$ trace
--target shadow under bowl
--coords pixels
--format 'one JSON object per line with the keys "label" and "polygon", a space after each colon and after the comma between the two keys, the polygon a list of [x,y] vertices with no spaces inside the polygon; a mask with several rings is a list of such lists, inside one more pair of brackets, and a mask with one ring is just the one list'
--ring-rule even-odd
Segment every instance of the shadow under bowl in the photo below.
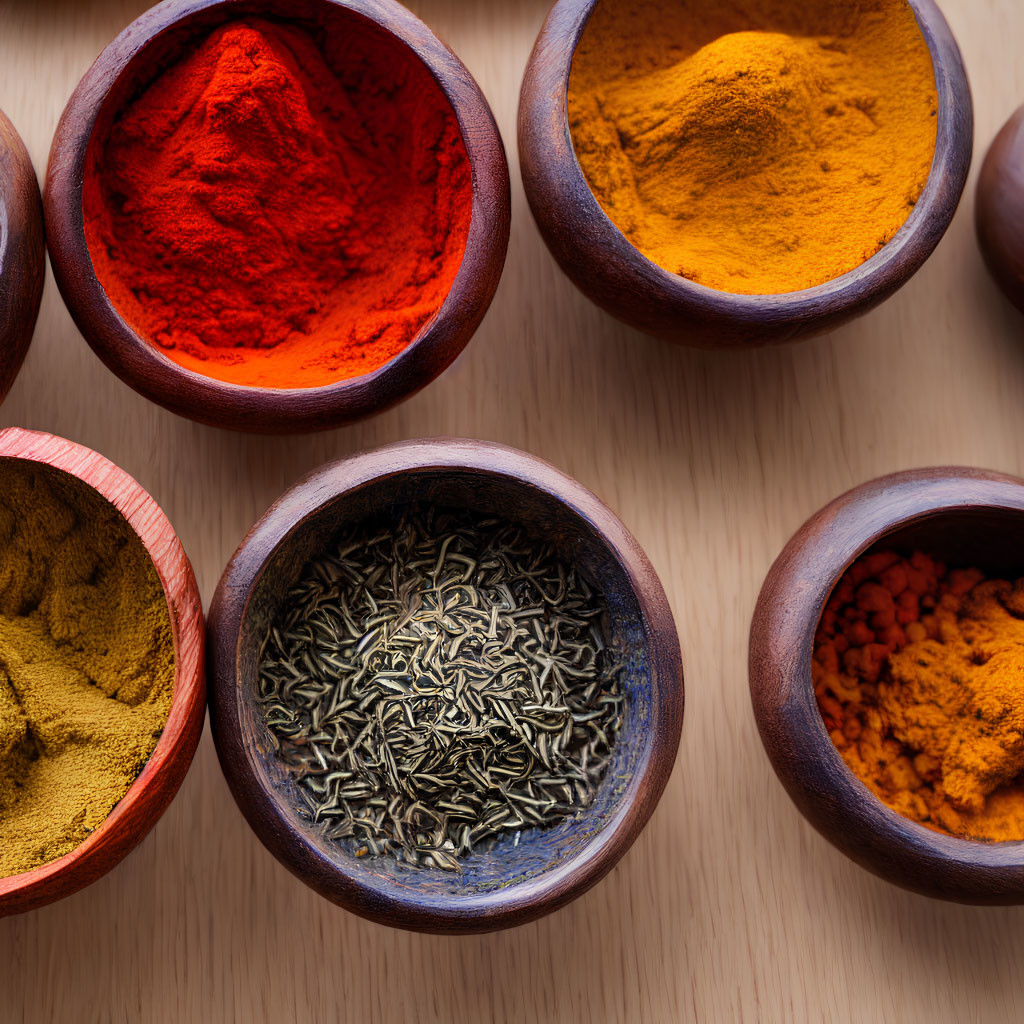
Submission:
{"label": "shadow under bowl", "polygon": [[0,879],[0,917],[35,909],[73,894],[105,875],[139,844],[164,813],[182,783],[195,754],[202,731],[206,707],[204,664],[205,631],[199,595],[190,563],[171,526],[157,504],[135,480],[104,457],[80,445],[52,435],[15,428],[0,430],[0,460],[17,460],[41,464],[50,472],[75,477],[118,510],[149,554],[166,596],[173,636],[175,662],[172,705],[166,725],[142,772],[104,821],[83,843],[63,857],[29,872]]}
{"label": "shadow under bowl", "polygon": [[[890,242],[861,266],[818,287],[774,295],[743,295],[705,287],[663,269],[634,247],[603,210],[588,183],[576,155],[569,122],[568,91],[573,58],[595,6],[614,0],[558,0],[549,14],[530,59],[522,89],[518,124],[521,167],[526,194],[540,231],[563,271],[592,301],[623,322],[658,338],[699,348],[738,348],[793,341],[828,332],[863,314],[890,297],[918,271],[941,240],[956,210],[969,173],[973,144],[973,109],[969,85],[960,53],[946,21],[933,0],[909,0],[932,58],[938,92],[937,144],[928,181],[910,216]],[[738,22],[733,31],[752,27]]]}
{"label": "shadow under bowl", "polygon": [[904,818],[877,799],[846,765],[827,732],[816,702],[811,673],[814,638],[826,603],[847,568],[872,549],[909,554],[919,550],[955,567],[977,567],[993,577],[1013,580],[1024,576],[1024,480],[964,467],[905,471],[865,484],[836,499],[805,524],[784,549],[766,579],[754,615],[750,644],[750,685],[754,709],[763,742],[777,774],[797,806],[822,835],[857,863],[892,883],[928,896],[969,904],[1024,904],[1024,842],[987,843],[944,835]]}
{"label": "shadow under bowl", "polygon": [[[134,390],[175,413],[212,426],[269,434],[329,429],[378,413],[406,399],[438,377],[465,348],[485,315],[500,280],[509,239],[510,195],[508,167],[500,135],[486,100],[462,63],[422,22],[395,0],[166,0],[139,17],[104,50],[76,88],[62,116],[51,149],[44,200],[51,260],[58,285],[79,330],[107,366]],[[401,353],[372,373],[317,387],[281,389],[229,383],[186,368],[164,355],[154,343],[140,335],[111,301],[97,275],[87,242],[83,206],[83,182],[91,138],[154,80],[220,25],[253,15],[305,29],[315,39],[328,41],[361,34],[369,40],[390,39],[425,67],[454,112],[463,139],[472,178],[472,214],[461,265],[444,303]]]}
{"label": "shadow under bowl", "polygon": [[[648,821],[671,773],[680,737],[683,712],[682,667],[678,639],[665,594],[646,556],[616,517],[581,485],[533,456],[489,443],[441,439],[392,445],[325,466],[289,490],[252,529],[223,574],[210,612],[211,722],[220,761],[236,801],[261,841],[289,870],[329,900],[364,917],[393,926],[435,933],[485,932],[524,923],[563,906],[598,882],[624,854]],[[372,516],[416,502],[465,509],[519,523],[540,540],[547,541],[603,595],[609,609],[613,639],[625,653],[624,688],[627,708],[609,769],[591,807],[547,830],[524,830],[517,844],[510,835],[499,838],[490,849],[467,856],[458,877],[432,868],[401,866],[391,857],[358,859],[347,849],[324,838],[300,814],[295,786],[277,757],[256,698],[258,658],[266,633],[305,564],[330,545],[341,531]]]}
{"label": "shadow under bowl", "polygon": [[45,277],[45,248],[42,206],[37,179],[28,152],[10,121],[0,112],[0,402],[7,395],[25,359],[33,334],[40,306]]}

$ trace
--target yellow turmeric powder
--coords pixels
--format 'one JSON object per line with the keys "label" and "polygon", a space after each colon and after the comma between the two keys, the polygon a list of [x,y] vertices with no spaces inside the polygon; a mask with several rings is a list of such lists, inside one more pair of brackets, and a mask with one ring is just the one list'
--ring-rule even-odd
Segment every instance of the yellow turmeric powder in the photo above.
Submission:
{"label": "yellow turmeric powder", "polygon": [[745,294],[779,294],[820,285],[855,269],[890,241],[909,216],[927,181],[936,143],[937,95],[933,65],[923,35],[906,0],[817,0],[809,5],[786,0],[694,0],[602,0],[595,7],[577,48],[569,84],[569,122],[577,157],[598,203],[634,246],[662,268],[710,288]]}
{"label": "yellow turmeric powder", "polygon": [[992,841],[1024,840],[1024,581],[985,580],[978,570],[947,571],[943,565],[919,553],[909,560],[884,552],[855,563],[829,601],[816,638],[813,673],[819,704],[833,739],[849,767],[887,805],[912,820],[952,835]]}
{"label": "yellow turmeric powder", "polygon": [[122,516],[98,494],[72,476],[32,463],[7,459],[0,466],[0,878],[29,871],[70,852],[103,822],[146,764],[169,714],[173,685],[173,640],[166,598],[150,556]]}

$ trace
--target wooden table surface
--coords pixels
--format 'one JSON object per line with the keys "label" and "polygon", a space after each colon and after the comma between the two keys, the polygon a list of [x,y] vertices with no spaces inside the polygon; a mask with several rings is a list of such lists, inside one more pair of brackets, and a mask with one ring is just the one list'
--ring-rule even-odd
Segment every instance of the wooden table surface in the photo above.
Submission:
{"label": "wooden table surface", "polygon": [[[681,631],[688,709],[676,772],[648,828],[610,877],[572,907],[520,930],[478,938],[426,938],[375,927],[321,901],[265,853],[231,800],[207,732],[181,795],[144,844],[108,877],[64,903],[0,923],[0,1021],[475,1021],[544,1019],[561,1022],[702,1019],[1007,1020],[1024,1014],[1024,910],[949,906],[898,891],[848,862],[805,823],[775,779],[758,738],[747,689],[747,630],[760,583],[781,546],[807,517],[835,494],[886,471],[929,464],[964,463],[1024,474],[1024,322],[988,281],[974,243],[970,193],[935,256],[901,293],[881,309],[827,339],[770,351],[724,355],[692,352],[647,340],[592,308],[557,271],[529,216],[515,164],[515,113],[520,77],[548,0],[417,0],[411,5],[464,59],[493,105],[513,166],[513,230],[507,270],[490,315],[458,364],[419,397],[369,424],[310,438],[256,439],[196,426],[145,402],[108,372],[78,335],[51,280],[28,362],[0,413],[0,423],[45,429],[94,447],[136,476],[166,510],[194,564],[206,602],[226,561],[249,526],[296,476],[328,459],[391,440],[443,433],[488,438],[528,449],[573,474],[615,508],[646,549],[665,583]],[[0,0],[0,104],[21,132],[42,176],[56,121],[77,80],[105,44],[147,5],[143,0]],[[994,133],[1024,96],[1024,8],[1018,0],[944,0],[943,6],[962,47],[975,94],[978,160]]]}

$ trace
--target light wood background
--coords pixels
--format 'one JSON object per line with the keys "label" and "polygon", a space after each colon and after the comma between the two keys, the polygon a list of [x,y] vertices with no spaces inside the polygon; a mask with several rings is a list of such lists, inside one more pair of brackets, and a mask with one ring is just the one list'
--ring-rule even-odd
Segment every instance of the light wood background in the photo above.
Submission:
{"label": "light wood background", "polygon": [[[760,583],[781,546],[808,516],[841,490],[889,470],[938,463],[964,463],[1024,474],[1024,322],[987,280],[974,244],[970,192],[936,255],[895,300],[831,338],[777,350],[727,355],[690,352],[647,340],[598,312],[558,273],[531,220],[518,179],[514,126],[520,77],[549,0],[417,0],[411,5],[464,59],[494,106],[513,167],[513,235],[505,277],[487,320],[459,363],[415,400],[365,425],[306,439],[254,439],[197,426],[150,405],[108,373],[77,333],[50,280],[32,351],[0,415],[0,423],[45,429],[94,447],[136,476],[166,510],[193,562],[205,602],[244,531],[298,475],[332,457],[397,439],[446,433],[498,440],[535,452],[578,477],[620,513],[660,571],[681,629],[688,709],[676,772],[648,829],[608,879],[572,907],[521,930],[480,938],[431,938],[389,931],[326,904],[280,867],[256,840],[228,795],[208,733],[178,800],[143,845],[106,879],[59,905],[0,923],[0,1021],[585,1021],[748,1020],[1018,1020],[1024,1012],[1024,910],[961,908],[903,893],[853,866],[806,825],[773,775],[757,735],[747,690],[747,630]],[[105,44],[148,5],[144,0],[0,0],[0,104],[23,135],[42,177],[56,120],[79,77]],[[1024,94],[1021,0],[943,0],[944,8],[963,49],[976,97],[977,159]]]}

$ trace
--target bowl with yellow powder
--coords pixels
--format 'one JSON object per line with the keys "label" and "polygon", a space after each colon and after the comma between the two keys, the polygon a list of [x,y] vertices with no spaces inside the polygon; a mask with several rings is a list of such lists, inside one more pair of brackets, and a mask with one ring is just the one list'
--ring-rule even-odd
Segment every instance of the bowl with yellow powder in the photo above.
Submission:
{"label": "bowl with yellow powder", "polygon": [[563,270],[592,300],[627,323],[661,338],[702,347],[730,347],[792,340],[833,329],[889,297],[918,270],[937,245],[953,217],[969,171],[973,133],[971,96],[959,51],[944,18],[931,0],[882,0],[796,4],[783,0],[665,2],[655,0],[558,0],[541,32],[523,85],[518,128],[525,190],[540,230]]}
{"label": "bowl with yellow powder", "polygon": [[4,398],[12,385],[28,351],[40,306],[45,274],[45,252],[42,207],[34,168],[23,143],[11,122],[0,111],[0,355],[0,401]]}
{"label": "bowl with yellow powder", "polygon": [[501,274],[509,235],[509,174],[500,135],[484,97],[455,55],[396,0],[249,0],[169,0],[146,12],[103,51],[68,103],[53,142],[45,192],[52,261],[58,285],[82,334],[107,365],[136,390],[173,411],[211,425],[266,433],[326,429],[378,412],[408,397],[440,375],[467,345],[490,304]]}
{"label": "bowl with yellow powder", "polygon": [[54,436],[11,428],[0,431],[0,831],[0,916],[31,910],[82,889],[112,868],[141,841],[169,804],[187,772],[200,737],[205,710],[203,617],[191,566],[162,511],[132,478],[95,452]]}
{"label": "bowl with yellow powder", "polygon": [[863,485],[830,503],[800,530],[775,563],[765,583],[753,621],[750,651],[751,691],[762,739],[779,777],[802,812],[840,850],[881,877],[925,895],[967,903],[1015,904],[1024,902],[1024,564],[1018,539],[1024,524],[1024,480],[972,469],[936,469],[904,472]]}
{"label": "bowl with yellow powder", "polygon": [[560,908],[600,882],[643,830],[672,772],[683,719],[683,678],[678,638],[664,591],[647,557],[612,512],[571,478],[526,453],[484,442],[442,438],[391,445],[326,465],[287,491],[252,529],[224,572],[210,610],[211,724],[221,764],[237,802],[259,839],[298,878],[346,910],[388,925],[436,933],[484,932],[520,925]]}

